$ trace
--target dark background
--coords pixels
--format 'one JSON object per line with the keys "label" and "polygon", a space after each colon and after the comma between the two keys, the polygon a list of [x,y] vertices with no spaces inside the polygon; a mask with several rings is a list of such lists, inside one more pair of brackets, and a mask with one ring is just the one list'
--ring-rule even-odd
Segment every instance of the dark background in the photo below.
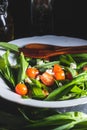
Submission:
{"label": "dark background", "polygon": [[[52,33],[52,34],[59,35],[74,37],[85,39],[87,39],[87,22],[86,18],[87,16],[87,12],[86,1],[84,0],[83,1],[77,0],[78,1],[72,0],[54,0],[53,9],[54,25],[54,29]],[[9,11],[13,18],[14,22],[14,31],[15,39],[18,38],[30,36],[33,36],[32,31],[30,17],[30,0],[9,0]]]}
{"label": "dark background", "polygon": [[[65,36],[74,37],[78,38],[87,39],[87,5],[85,0],[54,0],[53,9],[54,25],[54,29],[52,33],[50,33],[56,35],[61,36]],[[24,37],[29,37],[34,36],[32,32],[32,30],[30,18],[30,0],[7,0],[9,1],[9,5],[8,10],[12,17],[14,22],[14,39],[16,39]],[[11,112],[12,110],[12,113],[18,112],[16,108],[14,107],[17,105],[18,108],[18,104],[14,104],[15,103],[8,102],[3,99],[0,98],[0,110],[10,111]],[[8,108],[7,106],[8,104]],[[38,36],[38,33],[37,34]]]}

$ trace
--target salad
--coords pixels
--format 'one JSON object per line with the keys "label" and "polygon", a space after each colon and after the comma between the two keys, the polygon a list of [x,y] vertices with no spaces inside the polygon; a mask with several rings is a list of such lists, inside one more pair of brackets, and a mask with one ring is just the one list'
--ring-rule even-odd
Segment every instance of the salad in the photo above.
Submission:
{"label": "salad", "polygon": [[[24,56],[23,52],[19,53],[21,54],[16,53],[14,53],[18,51],[18,46],[14,51],[15,45],[12,45],[12,46],[8,43],[6,43],[6,47],[4,43],[2,48],[7,50],[6,51],[3,55],[0,56],[0,75],[3,79],[14,92],[20,95],[21,95],[22,98],[30,98],[40,100],[50,101],[57,100],[66,100],[78,98],[87,96],[87,55],[86,53],[80,54],[70,54],[62,55],[50,58],[51,59],[39,59],[27,57]],[[16,60],[16,64],[14,66],[12,63],[11,64],[9,59],[10,53],[13,53],[14,55],[14,59]],[[3,44],[0,44],[1,47],[2,45]]]}

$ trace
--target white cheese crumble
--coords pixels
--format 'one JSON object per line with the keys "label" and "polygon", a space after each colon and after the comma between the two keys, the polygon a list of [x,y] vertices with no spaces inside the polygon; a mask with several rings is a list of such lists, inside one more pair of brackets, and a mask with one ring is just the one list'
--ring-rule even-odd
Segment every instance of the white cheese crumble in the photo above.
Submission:
{"label": "white cheese crumble", "polygon": [[32,80],[31,82],[30,78],[27,77],[25,80],[26,83],[32,83]]}
{"label": "white cheese crumble", "polygon": [[52,70],[53,69],[47,69],[46,72],[52,75],[54,74]]}
{"label": "white cheese crumble", "polygon": [[77,67],[75,63],[70,63],[70,68],[74,69],[78,68]]}
{"label": "white cheese crumble", "polygon": [[37,65],[43,65],[44,64],[43,60],[41,60],[37,62]]}
{"label": "white cheese crumble", "polygon": [[40,80],[40,76],[39,74],[36,78],[36,80]]}

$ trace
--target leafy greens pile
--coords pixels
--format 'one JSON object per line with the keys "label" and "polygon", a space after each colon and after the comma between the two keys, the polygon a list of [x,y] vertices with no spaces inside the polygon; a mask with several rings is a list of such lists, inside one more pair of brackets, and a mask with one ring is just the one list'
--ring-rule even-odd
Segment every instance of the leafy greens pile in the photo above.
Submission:
{"label": "leafy greens pile", "polygon": [[[48,101],[53,100],[63,100],[76,98],[83,97],[87,96],[87,68],[86,70],[87,62],[87,55],[86,53],[82,54],[71,54],[57,56],[52,59],[48,62],[45,60],[44,59],[43,62],[45,64],[37,64],[38,61],[42,61],[42,60],[43,59],[35,59],[27,57],[25,57],[23,53],[18,54],[18,46],[8,43],[0,43],[0,46],[5,49],[8,50],[1,56],[0,57],[0,74],[5,81],[6,83],[10,84],[10,88],[14,89],[17,83],[23,82],[26,84],[25,79],[26,81],[26,70],[28,67],[30,65],[37,68],[41,73],[46,71],[46,70],[51,68],[56,64],[57,64],[61,65],[64,70],[66,74],[66,78],[68,74],[68,76],[69,77],[64,80],[55,80],[55,82],[53,86],[52,87],[48,87],[36,79],[30,79],[32,83],[27,83],[28,86],[30,86],[29,90],[33,92],[32,93],[31,95],[23,96],[25,98],[31,97],[32,98],[44,100]],[[16,65],[12,65],[9,61],[10,50],[11,51],[13,51],[16,61]],[[44,95],[42,90],[46,91],[50,94],[47,96]],[[71,65],[74,66],[76,67],[71,67]],[[17,53],[14,53],[15,52]]]}

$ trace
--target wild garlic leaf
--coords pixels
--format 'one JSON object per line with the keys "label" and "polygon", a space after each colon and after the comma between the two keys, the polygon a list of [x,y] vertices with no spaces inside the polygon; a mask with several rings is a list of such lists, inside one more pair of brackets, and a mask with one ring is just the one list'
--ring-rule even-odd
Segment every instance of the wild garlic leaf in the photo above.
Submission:
{"label": "wild garlic leaf", "polygon": [[0,47],[2,47],[7,50],[19,52],[18,48],[20,48],[16,45],[11,43],[5,42],[0,42]]}
{"label": "wild garlic leaf", "polygon": [[21,53],[18,59],[18,63],[16,64],[19,64],[18,77],[18,83],[23,81],[26,77],[26,73],[25,73],[28,66],[29,65],[26,59],[23,54],[24,53]]}
{"label": "wild garlic leaf", "polygon": [[5,51],[7,52],[3,54],[1,58],[0,56],[0,63],[1,61],[0,68],[0,72],[2,76],[3,74],[3,78],[7,80],[9,81],[7,82],[9,82],[14,86],[15,86],[15,82],[14,77],[13,75],[11,66],[9,60],[9,53],[11,52],[7,51]]}

